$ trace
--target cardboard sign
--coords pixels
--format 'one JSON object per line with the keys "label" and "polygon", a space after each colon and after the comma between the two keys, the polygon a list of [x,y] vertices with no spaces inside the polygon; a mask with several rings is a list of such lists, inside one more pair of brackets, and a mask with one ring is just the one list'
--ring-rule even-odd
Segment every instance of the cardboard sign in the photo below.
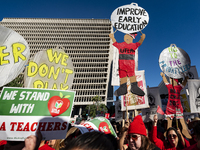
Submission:
{"label": "cardboard sign", "polygon": [[145,108],[149,108],[149,104],[147,94],[145,78],[144,74],[144,70],[142,71],[137,71],[135,72],[136,76],[136,79],[138,83],[138,87],[139,87],[144,91],[145,95],[143,96],[139,96],[131,93],[130,91],[131,87],[130,80],[128,80],[127,85],[128,92],[126,95],[120,96],[122,97],[121,100],[122,98],[121,105],[121,110],[124,111],[126,110],[126,102],[128,107],[128,110],[140,109]]}
{"label": "cardboard sign", "polygon": [[28,66],[26,67],[25,74],[25,87],[31,88],[52,89],[58,89],[65,90],[69,89],[73,82],[74,72],[73,64],[68,54],[65,53],[64,50],[50,49],[49,49],[45,51],[41,51],[35,54],[35,55],[29,62]]}
{"label": "cardboard sign", "polygon": [[185,73],[186,75],[190,69],[191,63],[189,55],[182,49],[177,47],[176,46],[175,44],[171,44],[170,47],[167,48],[162,51],[159,58],[159,65],[162,71],[168,76],[172,78],[178,79],[179,78],[183,78]]}
{"label": "cardboard sign", "polygon": [[[118,63],[119,59],[119,53],[118,49],[114,46],[112,44],[113,52],[113,61],[112,76],[111,85],[114,86],[119,86],[120,84],[119,71],[118,73],[119,65]],[[138,47],[135,51],[135,58],[134,56],[135,64],[135,71],[138,71]]]}
{"label": "cardboard sign", "polygon": [[132,33],[140,31],[144,29],[147,25],[149,21],[149,16],[145,9],[139,7],[137,3],[131,3],[130,5],[126,5],[119,7],[112,12],[111,18],[111,22],[114,28],[124,33]]}
{"label": "cardboard sign", "polygon": [[0,87],[12,81],[13,80],[24,70],[25,66],[27,63],[30,56],[30,51],[28,45],[28,44],[22,36],[13,30],[10,29],[2,26],[0,26]]}
{"label": "cardboard sign", "polygon": [[95,117],[95,118],[89,121],[87,121],[79,125],[76,125],[76,127],[80,129],[81,133],[83,134],[87,132],[97,131],[104,132],[106,134],[111,134],[115,136],[116,138],[117,136],[110,122],[110,121],[103,117]]}
{"label": "cardboard sign", "polygon": [[42,134],[44,140],[56,139],[60,139],[65,138],[69,123],[74,101],[75,93],[71,91],[55,90],[34,89],[16,88],[3,88],[3,90],[0,99],[0,139],[5,140],[19,141],[23,141],[27,136],[35,134],[35,130],[40,130]]}

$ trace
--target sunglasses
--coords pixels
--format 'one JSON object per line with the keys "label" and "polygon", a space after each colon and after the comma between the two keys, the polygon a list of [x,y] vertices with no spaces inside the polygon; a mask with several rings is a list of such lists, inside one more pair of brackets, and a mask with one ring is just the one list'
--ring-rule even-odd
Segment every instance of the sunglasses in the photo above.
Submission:
{"label": "sunglasses", "polygon": [[134,135],[127,135],[127,139],[129,140],[132,139],[133,141],[137,141],[140,136]]}
{"label": "sunglasses", "polygon": [[174,139],[178,136],[174,134],[169,134],[168,137],[172,138],[173,137]]}

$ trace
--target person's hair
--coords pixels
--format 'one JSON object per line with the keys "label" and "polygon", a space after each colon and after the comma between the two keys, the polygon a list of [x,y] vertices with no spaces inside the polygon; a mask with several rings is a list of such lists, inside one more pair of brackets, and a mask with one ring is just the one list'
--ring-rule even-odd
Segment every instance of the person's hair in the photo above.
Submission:
{"label": "person's hair", "polygon": [[168,143],[169,143],[168,136],[169,131],[174,130],[178,138],[178,142],[177,147],[178,147],[182,149],[185,147],[183,146],[181,136],[178,132],[176,128],[172,127],[170,127],[169,129],[168,127],[166,134]]}
{"label": "person's hair", "polygon": [[89,150],[87,149],[94,150],[116,150],[118,149],[117,145],[117,141],[115,137],[113,135],[109,134],[105,134],[101,132],[97,132],[95,131],[93,132],[88,132],[81,135],[73,139],[66,145],[65,150],[79,149],[84,150]]}
{"label": "person's hair", "polygon": [[151,150],[155,148],[156,147],[155,144],[152,143],[149,138],[143,135],[141,135],[141,148],[140,146],[139,150]]}
{"label": "person's hair", "polygon": [[200,122],[198,121],[195,125],[193,129],[194,135],[196,135],[197,140],[200,140]]}

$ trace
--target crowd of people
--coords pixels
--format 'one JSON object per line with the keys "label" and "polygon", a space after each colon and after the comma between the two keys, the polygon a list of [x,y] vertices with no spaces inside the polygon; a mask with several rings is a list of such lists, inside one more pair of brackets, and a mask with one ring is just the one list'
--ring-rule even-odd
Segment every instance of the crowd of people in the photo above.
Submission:
{"label": "crowd of people", "polygon": [[110,121],[118,137],[114,137],[113,135],[95,131],[82,134],[78,128],[70,125],[66,135],[65,139],[58,139],[46,141],[42,141],[42,135],[39,130],[36,132],[36,136],[32,135],[27,137],[24,141],[10,141],[0,140],[0,150],[62,150],[99,150],[160,150],[178,150],[182,149],[187,150],[196,150],[200,149],[200,119],[197,119],[187,122],[188,130],[191,135],[191,139],[186,138],[182,132],[181,127],[175,118],[173,122],[171,127],[167,129],[166,120],[159,120],[156,114],[152,122],[144,123],[140,114],[132,119],[127,120],[124,125],[120,122]]}

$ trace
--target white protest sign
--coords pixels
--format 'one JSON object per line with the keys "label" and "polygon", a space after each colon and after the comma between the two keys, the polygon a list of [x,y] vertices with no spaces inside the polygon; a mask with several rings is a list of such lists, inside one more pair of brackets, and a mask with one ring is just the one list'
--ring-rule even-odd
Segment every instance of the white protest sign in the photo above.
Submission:
{"label": "white protest sign", "polygon": [[69,89],[73,82],[74,75],[74,71],[73,64],[68,54],[65,53],[64,50],[54,49],[49,49],[45,51],[41,51],[35,54],[35,55],[29,62],[28,66],[26,67],[25,74],[25,84],[24,82],[25,87],[33,88],[56,89],[66,90]]}
{"label": "white protest sign", "polygon": [[177,47],[176,46],[175,44],[171,44],[170,47],[167,48],[162,51],[159,58],[159,65],[162,71],[168,76],[172,78],[178,79],[179,78],[183,78],[185,73],[186,75],[190,69],[191,63],[189,55],[182,49]]}
{"label": "white protest sign", "polygon": [[139,71],[135,71],[136,78],[138,85],[138,87],[142,89],[144,91],[145,95],[143,96],[139,96],[131,93],[131,84],[129,79],[128,78],[127,87],[128,93],[125,95],[121,96],[121,111],[126,111],[126,103],[127,105],[127,109],[130,110],[141,109],[145,108],[149,108],[149,104],[147,94],[146,84],[145,77],[145,71],[143,70]]}
{"label": "white protest sign", "polygon": [[65,138],[69,123],[74,101],[75,96],[75,92],[71,91],[64,90],[40,89],[12,88],[4,87],[0,99],[0,139],[3,140],[22,141],[31,135],[34,135],[37,130],[40,130],[43,138],[43,140],[57,139],[61,139]]}
{"label": "white protest sign", "polygon": [[119,7],[112,12],[111,18],[111,22],[113,26],[114,27],[119,31],[120,31],[124,33],[132,33],[140,31],[144,29],[147,25],[149,21],[149,16],[145,9],[144,10],[141,6],[140,8],[137,3],[131,3],[130,5],[126,5]]}
{"label": "white protest sign", "polygon": [[2,26],[0,26],[0,87],[12,81],[13,80],[24,70],[25,66],[27,63],[30,56],[30,51],[28,45],[28,44],[22,36],[13,30],[10,29]]}

